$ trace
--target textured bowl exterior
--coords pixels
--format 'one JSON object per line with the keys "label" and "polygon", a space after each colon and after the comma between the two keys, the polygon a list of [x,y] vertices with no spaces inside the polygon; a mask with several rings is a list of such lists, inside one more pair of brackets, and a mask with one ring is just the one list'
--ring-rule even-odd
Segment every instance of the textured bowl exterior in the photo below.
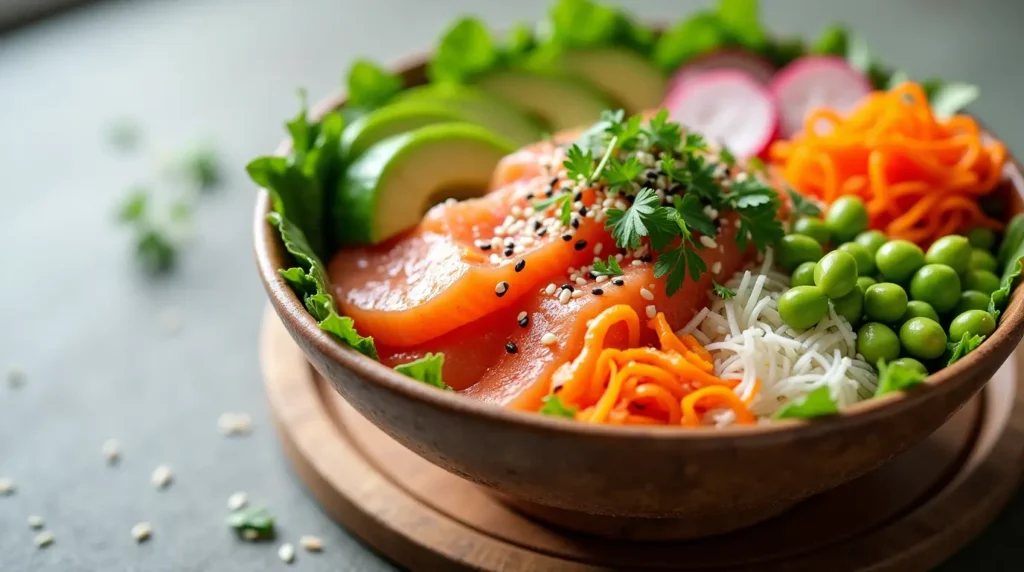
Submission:
{"label": "textured bowl exterior", "polygon": [[[519,501],[598,515],[630,517],[717,517],[732,511],[748,511],[786,505],[861,475],[927,437],[974,395],[1015,349],[1024,332],[1024,302],[1016,292],[996,332],[980,348],[910,392],[862,402],[833,417],[814,421],[795,420],[748,427],[696,430],[662,427],[593,426],[498,408],[418,383],[344,346],[320,329],[277,271],[292,265],[272,227],[265,220],[271,204],[267,192],[261,189],[255,208],[254,243],[259,273],[275,311],[312,364],[355,409],[408,448],[449,471]],[[1007,168],[1012,211],[1022,211],[1020,168],[1014,160]],[[422,63],[401,68],[409,85],[423,82]],[[336,97],[315,107],[320,113],[338,106],[342,101]],[[289,150],[286,142],[278,152]]]}

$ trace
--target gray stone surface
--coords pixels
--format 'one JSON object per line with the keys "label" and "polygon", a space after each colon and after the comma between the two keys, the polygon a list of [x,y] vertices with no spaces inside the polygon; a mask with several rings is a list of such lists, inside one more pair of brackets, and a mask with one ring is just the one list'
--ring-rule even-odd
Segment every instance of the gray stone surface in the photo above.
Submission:
{"label": "gray stone surface", "polygon": [[[157,0],[94,4],[0,38],[0,371],[19,363],[29,378],[19,391],[0,386],[0,476],[16,480],[18,493],[0,499],[0,571],[247,571],[281,568],[273,547],[239,544],[223,524],[228,495],[242,489],[278,514],[282,539],[293,541],[305,533],[324,537],[324,554],[299,553],[294,570],[382,570],[390,567],[326,518],[286,467],[267,417],[257,363],[257,328],[264,300],[251,260],[249,228],[253,190],[241,168],[247,159],[272,149],[281,137],[281,119],[295,112],[294,88],[304,85],[315,98],[334,90],[350,59],[365,54],[387,63],[428,46],[455,14],[475,11],[497,26],[538,16],[548,1],[398,0]],[[820,1],[772,0],[766,19],[780,33],[812,33],[834,18],[854,24],[885,59],[918,75],[939,73],[984,85],[984,97],[975,109],[1016,149],[1024,148],[1024,115],[1018,110],[1024,75],[1020,74],[1022,2],[989,0]],[[191,243],[176,274],[164,281],[142,279],[129,263],[129,236],[112,222],[112,209],[129,184],[156,180],[152,172],[169,151],[188,145],[196,137],[209,138],[221,151],[228,175],[223,189],[202,199]],[[991,530],[948,565],[947,570],[1011,570],[1024,535],[1024,500],[1019,496]],[[145,153],[132,157],[115,154],[101,140],[106,126],[120,116],[139,119],[146,135]],[[215,422],[222,411],[246,411],[254,416],[254,434],[245,438],[221,438]],[[666,0],[628,2],[642,15],[672,17],[703,2]],[[35,549],[26,517],[41,514],[57,541],[44,551]],[[174,338],[162,334],[157,322],[161,309],[179,308],[185,328]],[[125,457],[118,467],[106,467],[99,449],[111,436],[120,439]],[[149,473],[162,462],[174,467],[175,481],[166,491],[155,491]],[[153,539],[137,546],[128,531],[139,520],[153,523]]]}

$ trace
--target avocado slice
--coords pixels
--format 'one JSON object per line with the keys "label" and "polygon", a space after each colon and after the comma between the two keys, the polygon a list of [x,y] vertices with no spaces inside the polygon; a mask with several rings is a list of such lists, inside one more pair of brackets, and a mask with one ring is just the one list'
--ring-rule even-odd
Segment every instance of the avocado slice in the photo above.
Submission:
{"label": "avocado slice", "polygon": [[379,141],[423,126],[439,123],[464,121],[463,115],[448,107],[427,102],[403,102],[382,107],[356,119],[346,127],[341,136],[341,147],[343,155],[349,160],[353,160]]}
{"label": "avocado slice", "polygon": [[552,131],[576,128],[590,124],[598,120],[602,111],[614,108],[614,104],[600,91],[583,80],[569,75],[505,69],[489,73],[478,79],[476,84],[487,91],[508,99],[540,117]]}
{"label": "avocado slice", "polygon": [[658,107],[663,99],[667,88],[667,79],[651,61],[634,51],[622,48],[606,47],[570,51],[562,55],[561,62],[563,68],[588,81],[606,94],[629,114],[633,114]]}
{"label": "avocado slice", "polygon": [[485,194],[498,161],[517,148],[512,142],[496,135],[484,127],[468,123],[441,123],[423,127],[388,138],[371,147],[349,166],[339,185],[333,206],[335,232],[342,244],[377,244],[414,227],[430,207],[444,199],[453,196],[463,198]]}
{"label": "avocado slice", "polygon": [[423,102],[443,106],[460,113],[467,121],[481,125],[510,140],[519,147],[540,140],[544,131],[538,120],[514,104],[482,90],[467,86],[448,84],[435,84],[416,87],[404,91],[395,97],[395,102]]}

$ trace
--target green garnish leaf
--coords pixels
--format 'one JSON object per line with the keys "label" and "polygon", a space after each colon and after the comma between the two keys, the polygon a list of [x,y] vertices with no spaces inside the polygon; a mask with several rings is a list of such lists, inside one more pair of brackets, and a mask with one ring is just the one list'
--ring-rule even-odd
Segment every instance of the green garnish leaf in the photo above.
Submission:
{"label": "green garnish leaf", "polygon": [[831,24],[824,29],[812,46],[810,51],[815,54],[839,56],[840,57],[846,57],[847,53],[848,39],[848,32],[846,28],[839,24]]}
{"label": "green garnish leaf", "polygon": [[566,406],[557,394],[550,394],[542,398],[542,405],[539,411],[540,414],[548,416],[559,417],[574,419],[575,415],[578,410],[578,406]]}
{"label": "green garnish leaf", "polygon": [[566,192],[551,198],[540,200],[533,205],[534,212],[543,212],[552,207],[559,211],[559,218],[564,225],[569,225],[571,220],[573,197],[572,193]]}
{"label": "green garnish leaf", "polygon": [[717,13],[708,11],[702,11],[685,18],[668,29],[659,39],[654,47],[654,62],[663,70],[668,73],[676,70],[686,61],[698,55],[712,51],[729,43],[730,38]]}
{"label": "green garnish leaf", "polygon": [[776,412],[773,418],[778,419],[809,418],[838,414],[839,407],[831,396],[827,386],[821,386],[807,394],[803,400],[790,402],[785,405]]}
{"label": "green garnish leaf", "polygon": [[688,240],[684,240],[681,244],[676,247],[666,250],[659,255],[654,267],[654,277],[659,278],[666,276],[666,292],[670,297],[681,288],[688,271],[691,278],[695,281],[699,279],[700,275],[707,271],[706,264],[694,247]]}
{"label": "green garnish leaf", "polygon": [[581,180],[585,181],[590,179],[595,173],[595,159],[591,150],[585,151],[577,145],[572,145],[568,150],[566,154],[566,158],[563,164],[567,171],[567,174],[570,179],[576,181]]}
{"label": "green garnish leaf", "polygon": [[793,189],[787,186],[786,191],[790,199],[792,206],[792,214],[795,216],[800,216],[817,217],[821,215],[821,209],[816,204]]}
{"label": "green garnish leaf", "polygon": [[394,367],[395,371],[432,386],[446,390],[453,390],[443,380],[442,373],[445,357],[443,353],[427,353],[425,356],[414,361],[398,365]]}
{"label": "green garnish leaf", "polygon": [[690,132],[686,133],[683,145],[683,151],[687,153],[701,152],[705,152],[709,150],[709,146],[704,136],[696,132]]}
{"label": "green garnish leaf", "polygon": [[552,8],[550,14],[551,40],[560,47],[568,49],[583,49],[604,46],[612,42],[619,31],[620,15],[616,10],[588,0],[559,0]]}
{"label": "green garnish leaf", "polygon": [[721,299],[726,300],[734,298],[736,296],[736,292],[720,284],[713,280],[713,293]]}
{"label": "green garnish leaf", "polygon": [[108,129],[107,138],[110,144],[119,151],[126,152],[135,151],[140,145],[142,137],[141,129],[135,122],[128,119],[121,119],[111,123]]}
{"label": "green garnish leaf", "polygon": [[177,258],[177,248],[169,235],[157,228],[146,228],[137,236],[136,251],[137,257],[146,271],[152,274],[158,274],[166,272],[173,268]]}
{"label": "green garnish leaf", "polygon": [[723,145],[719,153],[719,158],[720,162],[728,167],[732,167],[736,165],[736,158],[728,148]]}
{"label": "green garnish leaf", "polygon": [[218,155],[212,148],[204,146],[195,148],[186,155],[183,166],[185,173],[190,181],[201,190],[209,190],[218,184],[222,178],[220,160]]}
{"label": "green garnish leaf", "polygon": [[747,177],[742,180],[736,180],[732,181],[730,189],[726,199],[736,210],[743,210],[770,203],[777,199],[777,195],[773,189],[755,177]]}
{"label": "green garnish leaf", "polygon": [[681,197],[677,196],[673,197],[675,209],[679,217],[685,224],[687,228],[705,235],[714,237],[717,232],[717,230],[711,218],[704,212],[704,208],[696,194],[688,194]]}
{"label": "green garnish leaf", "polygon": [[917,370],[898,363],[892,363],[888,364],[883,360],[879,360],[877,366],[879,373],[879,382],[875,394],[876,397],[892,392],[905,390],[907,388],[922,382],[928,376]]}
{"label": "green garnish leaf", "polygon": [[649,236],[653,250],[662,250],[677,234],[674,209],[660,206],[661,201],[652,189],[645,187],[640,190],[631,206],[624,211],[619,209],[608,209],[604,228],[610,229],[618,247],[634,249],[639,247],[641,238]]}
{"label": "green garnish leaf", "polygon": [[536,47],[536,40],[533,29],[527,24],[523,23],[519,23],[512,28],[505,40],[503,44],[503,51],[506,61],[512,63],[522,61]]}
{"label": "green garnish leaf", "polygon": [[632,150],[636,148],[640,142],[639,137],[642,131],[642,116],[638,114],[623,120],[623,111],[619,109],[616,113],[602,112],[602,119],[608,123],[604,131],[614,139],[617,143],[617,148],[627,150]]}
{"label": "green garnish leaf", "polygon": [[965,332],[960,340],[956,342],[951,342],[947,344],[948,356],[947,366],[951,365],[978,347],[986,338],[986,336],[980,335],[972,335]]}
{"label": "green garnish leaf", "polygon": [[872,64],[872,56],[865,40],[858,35],[847,34],[846,51],[845,55],[848,62],[853,68],[865,74],[868,73]]}
{"label": "green garnish leaf", "polygon": [[651,147],[669,150],[674,150],[679,148],[682,138],[681,128],[680,124],[669,121],[669,114],[668,110],[662,109],[651,119],[645,132],[648,138]]}
{"label": "green garnish leaf", "polygon": [[733,39],[737,40],[743,46],[756,50],[762,49],[766,44],[767,35],[759,19],[758,0],[720,0],[717,11],[718,17],[723,27]]}
{"label": "green garnish leaf", "polygon": [[271,540],[275,538],[274,518],[265,507],[249,507],[233,513],[228,517],[227,522],[242,539],[249,541],[262,541]]}
{"label": "green garnish leaf", "polygon": [[997,260],[1004,268],[999,287],[991,296],[988,310],[992,317],[997,321],[1008,303],[1013,290],[1017,285],[1024,270],[1024,214],[1019,214],[1014,217],[1007,226],[997,254]]}
{"label": "green garnish leaf", "polygon": [[434,59],[429,65],[427,72],[428,77],[434,82],[466,83],[478,76],[494,68],[500,62],[500,53],[492,35],[483,22],[476,18],[468,17],[457,21],[441,38]]}
{"label": "green garnish leaf", "polygon": [[748,238],[759,251],[763,252],[768,245],[776,243],[785,234],[781,223],[776,217],[778,211],[777,206],[773,201],[759,206],[738,211],[739,219],[739,224],[736,235],[736,240],[740,250],[746,249]]}
{"label": "green garnish leaf", "polygon": [[347,105],[352,107],[372,109],[382,106],[403,89],[405,84],[400,76],[390,73],[369,60],[362,59],[356,61],[349,70],[347,81]]}
{"label": "green garnish leaf", "polygon": [[910,80],[909,75],[905,71],[901,70],[896,70],[890,77],[886,89],[890,90]]}
{"label": "green garnish leaf", "polygon": [[118,209],[118,219],[123,222],[135,222],[143,220],[146,212],[149,199],[149,195],[147,191],[140,187],[133,188],[129,195],[123,200]]}
{"label": "green garnish leaf", "polygon": [[635,156],[630,156],[624,161],[620,161],[616,159],[610,159],[606,167],[602,172],[604,180],[608,186],[608,192],[615,193],[622,191],[630,191],[634,182],[644,172],[645,168]]}
{"label": "green garnish leaf", "polygon": [[619,263],[615,256],[609,255],[607,262],[595,260],[592,267],[592,272],[594,275],[617,276],[623,275],[623,272]]}
{"label": "green garnish leaf", "polygon": [[952,82],[944,84],[937,88],[929,98],[934,114],[940,118],[947,118],[954,115],[978,98],[980,91],[978,87],[974,85],[963,83]]}

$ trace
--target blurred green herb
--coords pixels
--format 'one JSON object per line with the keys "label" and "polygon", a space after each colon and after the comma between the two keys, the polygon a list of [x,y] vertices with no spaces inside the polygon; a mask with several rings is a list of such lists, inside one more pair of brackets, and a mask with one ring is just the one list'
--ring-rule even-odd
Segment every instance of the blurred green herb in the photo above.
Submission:
{"label": "blurred green herb", "polygon": [[118,151],[127,152],[135,151],[140,147],[142,136],[140,127],[133,121],[129,119],[120,119],[111,123],[108,128],[107,135],[108,143]]}
{"label": "blurred green herb", "polygon": [[265,507],[251,507],[233,513],[228,517],[227,522],[242,539],[249,541],[260,541],[271,540],[275,538],[274,518]]}

